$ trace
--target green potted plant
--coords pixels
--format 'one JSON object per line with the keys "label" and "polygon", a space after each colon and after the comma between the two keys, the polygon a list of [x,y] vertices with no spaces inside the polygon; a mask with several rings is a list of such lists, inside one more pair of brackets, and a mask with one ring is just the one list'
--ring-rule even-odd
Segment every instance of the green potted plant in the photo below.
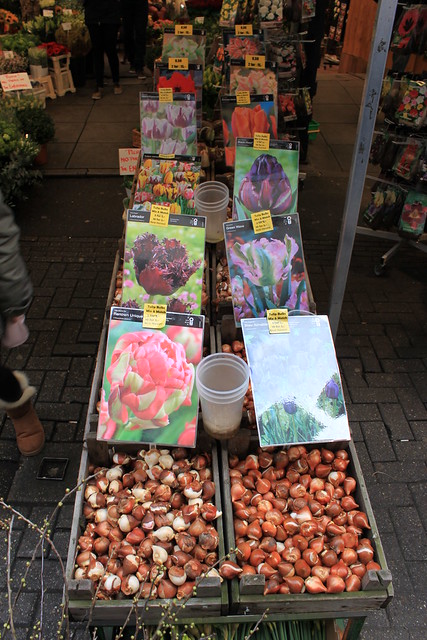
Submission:
{"label": "green potted plant", "polygon": [[47,143],[53,139],[55,134],[55,128],[53,119],[34,96],[26,95],[19,98],[9,97],[6,101],[9,107],[15,110],[16,118],[23,134],[40,147],[40,152],[35,161],[37,165],[47,163]]}
{"label": "green potted plant", "polygon": [[49,75],[48,74],[48,59],[47,52],[45,48],[35,47],[31,47],[28,51],[28,57],[30,68],[30,73],[33,78],[37,78]]}

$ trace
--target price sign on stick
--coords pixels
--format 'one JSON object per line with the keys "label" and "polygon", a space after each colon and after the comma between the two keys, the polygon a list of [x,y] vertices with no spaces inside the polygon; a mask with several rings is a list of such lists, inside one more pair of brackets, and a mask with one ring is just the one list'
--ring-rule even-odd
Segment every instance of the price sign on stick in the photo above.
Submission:
{"label": "price sign on stick", "polygon": [[62,29],[65,31],[70,31],[72,27],[72,24],[69,22],[66,22],[62,23]]}
{"label": "price sign on stick", "polygon": [[54,17],[54,11],[51,9],[43,9],[42,13],[43,17],[51,18]]}
{"label": "price sign on stick", "polygon": [[164,205],[152,204],[151,207],[150,214],[149,223],[156,226],[167,227],[169,222],[170,206]]}
{"label": "price sign on stick", "polygon": [[137,167],[140,150],[133,148],[120,148],[119,151],[119,163],[120,175],[133,175],[135,172]]}
{"label": "price sign on stick", "polygon": [[261,150],[264,151],[269,149],[270,141],[270,134],[266,133],[262,133],[256,132],[254,134],[254,139],[253,148],[257,150]]}
{"label": "price sign on stick", "polygon": [[188,70],[189,67],[188,58],[176,57],[171,57],[168,62],[168,66],[169,70]]}
{"label": "price sign on stick", "polygon": [[254,232],[256,234],[262,233],[273,230],[273,225],[270,210],[263,210],[263,211],[252,213],[251,216]]}
{"label": "price sign on stick", "polygon": [[166,318],[167,304],[156,304],[146,303],[144,307],[143,323],[142,324],[143,328],[160,329],[164,327],[166,323]]}
{"label": "price sign on stick", "polygon": [[252,25],[248,24],[244,25],[235,25],[235,35],[240,36],[252,36],[253,34],[253,29]]}
{"label": "price sign on stick", "polygon": [[267,319],[269,331],[270,334],[285,333],[289,333],[290,331],[288,319],[288,309],[268,309],[267,312]]}
{"label": "price sign on stick", "polygon": [[0,75],[0,83],[2,88],[4,92],[13,91],[19,91],[23,90],[32,89],[32,86],[29,77],[27,73],[13,73],[9,74]]}

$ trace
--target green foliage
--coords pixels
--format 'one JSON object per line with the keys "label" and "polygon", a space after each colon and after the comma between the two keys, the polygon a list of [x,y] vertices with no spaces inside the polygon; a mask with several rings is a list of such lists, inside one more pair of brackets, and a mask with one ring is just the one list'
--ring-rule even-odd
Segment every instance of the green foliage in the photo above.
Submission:
{"label": "green foliage", "polygon": [[12,73],[25,72],[27,68],[28,64],[27,58],[20,55],[15,52],[13,58],[7,58],[3,56],[0,57],[0,74],[7,74]]}
{"label": "green foliage", "polygon": [[3,50],[10,50],[15,52],[22,56],[26,57],[28,53],[28,49],[37,45],[40,44],[40,40],[37,36],[21,32],[10,35],[6,35],[2,36],[1,43]]}
{"label": "green foliage", "polygon": [[48,58],[46,49],[42,49],[37,47],[31,47],[28,51],[28,59],[30,65],[38,65],[44,67],[48,67]]}
{"label": "green foliage", "polygon": [[53,119],[34,96],[30,95],[24,95],[19,98],[14,96],[9,96],[5,97],[6,107],[14,110],[18,122],[22,133],[38,144],[44,144],[52,140],[55,134],[55,128]]}
{"label": "green foliage", "polygon": [[68,15],[63,17],[62,22],[66,22],[71,23],[71,29],[66,31],[63,30],[62,24],[58,27],[55,33],[55,41],[60,44],[65,45],[70,50],[72,57],[82,57],[88,54],[92,46],[88,30],[81,17],[73,17]]}
{"label": "green foliage", "polygon": [[13,112],[9,110],[2,110],[0,117],[0,165],[6,160],[17,147],[19,141],[22,137],[20,126]]}
{"label": "green foliage", "polygon": [[37,144],[29,139],[21,138],[18,141],[8,160],[3,165],[0,161],[0,189],[6,203],[12,206],[19,200],[26,198],[26,190],[41,178],[41,173],[33,168],[34,159],[39,152],[39,148]]}
{"label": "green foliage", "polygon": [[54,35],[59,23],[59,17],[55,16],[50,18],[39,15],[33,19],[23,23],[23,29],[25,33],[30,34],[38,38],[42,42],[49,42],[54,40]]}

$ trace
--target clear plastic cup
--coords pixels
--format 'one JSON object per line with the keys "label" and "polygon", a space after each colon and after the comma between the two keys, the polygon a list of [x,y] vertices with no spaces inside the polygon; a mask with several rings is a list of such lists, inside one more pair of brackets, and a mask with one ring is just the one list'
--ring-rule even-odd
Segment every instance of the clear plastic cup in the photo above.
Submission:
{"label": "clear plastic cup", "polygon": [[233,437],[238,432],[242,418],[243,401],[249,384],[249,367],[242,359],[234,355],[225,353],[217,353],[204,358],[198,366],[196,372],[196,384],[200,399],[201,405],[204,429],[211,436],[217,439],[227,439]]}
{"label": "clear plastic cup", "polygon": [[223,223],[227,221],[227,211],[229,200],[229,189],[225,184],[214,181],[209,181],[203,183],[196,188],[194,193],[195,207],[198,214],[206,217],[206,242],[215,243],[223,240],[224,236]]}

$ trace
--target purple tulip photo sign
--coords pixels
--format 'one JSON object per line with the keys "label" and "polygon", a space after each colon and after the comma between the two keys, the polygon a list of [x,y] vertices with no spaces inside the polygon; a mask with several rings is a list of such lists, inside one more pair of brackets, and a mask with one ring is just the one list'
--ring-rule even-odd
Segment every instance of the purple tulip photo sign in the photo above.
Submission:
{"label": "purple tulip photo sign", "polygon": [[127,217],[123,273],[122,306],[142,309],[146,303],[167,304],[168,311],[199,314],[201,310],[205,241],[205,232],[206,218],[202,216],[178,215],[170,214],[168,227],[157,226],[150,223],[150,212],[144,211],[127,210]]}
{"label": "purple tulip photo sign", "polygon": [[197,155],[197,129],[196,100],[194,94],[173,93],[173,102],[160,102],[158,93],[140,93],[141,141],[142,153],[169,155],[169,154],[192,155]]}
{"label": "purple tulip photo sign", "polygon": [[259,439],[261,447],[319,442],[350,441],[350,432],[337,359],[327,316],[307,316],[289,315],[289,333],[270,334],[266,319],[243,319],[242,330],[250,372]]}
{"label": "purple tulip photo sign", "polygon": [[273,230],[258,235],[254,231],[251,220],[224,223],[225,242],[231,283],[232,297],[235,323],[238,327],[243,318],[265,317],[268,309],[284,308],[307,311],[309,307],[303,250],[298,212],[284,216],[276,216],[272,218]]}
{"label": "purple tulip photo sign", "polygon": [[236,138],[236,149],[233,207],[233,219],[246,220],[251,218],[251,214],[259,211],[270,210],[272,216],[283,215],[297,211],[299,165],[299,142],[289,141],[270,140],[269,150],[260,151],[253,148],[254,138]]}
{"label": "purple tulip photo sign", "polygon": [[161,329],[143,329],[144,310],[112,306],[111,310],[97,435],[97,439],[112,442],[134,442],[195,447],[197,433],[198,397],[195,382],[195,371],[202,357],[204,317],[177,313],[166,313],[166,325]]}

